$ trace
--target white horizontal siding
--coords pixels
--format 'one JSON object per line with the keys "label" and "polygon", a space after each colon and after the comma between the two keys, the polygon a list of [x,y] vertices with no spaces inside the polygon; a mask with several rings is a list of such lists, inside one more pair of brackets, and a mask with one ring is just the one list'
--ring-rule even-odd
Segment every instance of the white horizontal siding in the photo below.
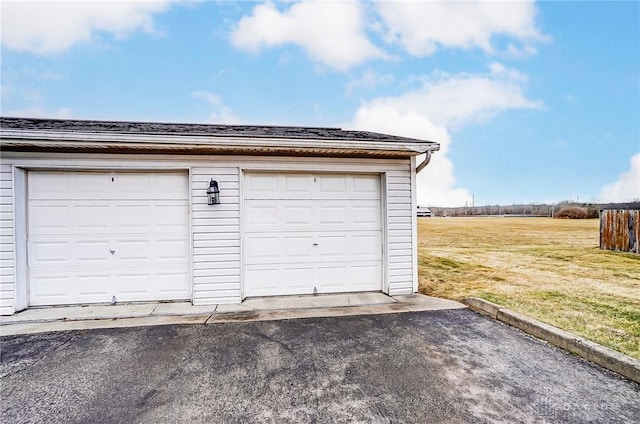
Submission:
{"label": "white horizontal siding", "polygon": [[[214,236],[210,236],[207,234],[237,234],[239,231],[239,225],[228,226],[230,225],[222,226],[218,226],[204,225],[194,224],[194,240],[204,240]],[[225,237],[231,237],[229,236],[222,236]],[[194,205],[195,207],[200,205]]]}
{"label": "white horizontal siding", "polygon": [[15,257],[14,234],[13,199],[13,177],[11,164],[6,163],[0,163],[0,250],[2,253],[0,255],[0,315],[10,315],[14,313],[15,309]]}
{"label": "white horizontal siding", "polygon": [[[237,303],[241,301],[241,185],[241,171],[307,172],[335,172],[340,173],[361,172],[386,174],[384,191],[386,206],[385,220],[386,230],[386,280],[390,295],[411,293],[417,278],[411,253],[415,247],[412,202],[412,182],[410,160],[404,159],[303,158],[230,156],[215,156],[56,154],[3,152],[3,164],[11,163],[29,169],[51,168],[68,169],[134,169],[145,170],[190,169],[191,181],[192,256],[193,300],[195,304]],[[4,165],[0,170],[0,248],[2,264],[0,268],[0,313],[13,313],[15,290],[13,216],[13,186],[10,165]],[[208,206],[206,192],[211,178],[219,182],[221,205]]]}
{"label": "white horizontal siding", "polygon": [[200,269],[196,269],[193,271],[193,275],[199,277],[209,277],[216,276],[221,277],[240,276],[239,267],[239,263],[235,263],[227,264],[227,268],[223,267],[218,264],[218,266],[210,266]]}
{"label": "white horizontal siding", "polygon": [[240,247],[240,240],[214,239],[206,239],[204,240],[194,240],[193,245],[200,248],[212,248],[233,247]]}
{"label": "white horizontal siding", "polygon": [[[241,302],[240,261],[240,244],[239,169],[235,167],[207,166],[209,167],[192,167],[191,172],[191,181],[193,240],[193,305],[203,305]],[[208,205],[206,192],[211,179],[218,181],[220,192],[220,205]]]}
{"label": "white horizontal siding", "polygon": [[386,256],[387,262],[389,295],[409,294],[413,292],[414,280],[418,278],[414,275],[412,253],[414,248],[412,236],[413,222],[411,175],[410,160],[406,160],[404,169],[390,171],[386,173],[387,223],[387,240],[388,252]]}

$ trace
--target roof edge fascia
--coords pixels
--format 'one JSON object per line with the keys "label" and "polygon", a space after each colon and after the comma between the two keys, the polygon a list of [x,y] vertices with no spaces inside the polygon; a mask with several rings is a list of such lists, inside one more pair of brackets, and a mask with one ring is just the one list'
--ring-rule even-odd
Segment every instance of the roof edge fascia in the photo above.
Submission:
{"label": "roof edge fascia", "polygon": [[66,147],[71,147],[73,142],[85,143],[89,142],[100,148],[106,149],[110,147],[117,148],[121,144],[139,145],[142,150],[146,144],[157,146],[175,147],[188,147],[207,146],[211,148],[221,147],[243,151],[248,148],[257,149],[289,148],[318,150],[359,151],[365,150],[380,152],[406,152],[407,156],[419,155],[428,151],[439,151],[439,144],[434,142],[391,141],[312,139],[272,137],[247,137],[206,135],[133,134],[129,133],[66,131],[4,129],[0,129],[0,145],[5,148],[9,148],[20,140],[19,144],[24,145],[26,141],[45,142],[53,149],[57,143]]}

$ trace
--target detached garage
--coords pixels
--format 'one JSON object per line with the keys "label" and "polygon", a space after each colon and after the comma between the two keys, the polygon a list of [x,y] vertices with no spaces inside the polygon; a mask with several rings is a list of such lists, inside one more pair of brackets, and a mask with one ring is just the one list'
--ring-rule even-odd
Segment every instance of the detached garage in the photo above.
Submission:
{"label": "detached garage", "polygon": [[[246,297],[378,291],[393,295],[417,292],[415,176],[439,147],[437,143],[373,133],[326,128],[271,127],[1,118],[0,209],[0,314],[8,315],[32,306],[148,301],[190,301],[197,305],[239,303]],[[416,167],[416,156],[427,152],[426,160]]]}

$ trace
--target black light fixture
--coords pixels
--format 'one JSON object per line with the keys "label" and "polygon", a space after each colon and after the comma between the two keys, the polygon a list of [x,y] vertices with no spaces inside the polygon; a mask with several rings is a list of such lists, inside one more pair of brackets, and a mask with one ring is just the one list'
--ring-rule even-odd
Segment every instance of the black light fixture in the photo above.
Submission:
{"label": "black light fixture", "polygon": [[211,179],[209,186],[207,190],[208,201],[208,205],[213,205],[218,204],[220,203],[219,190],[218,182]]}

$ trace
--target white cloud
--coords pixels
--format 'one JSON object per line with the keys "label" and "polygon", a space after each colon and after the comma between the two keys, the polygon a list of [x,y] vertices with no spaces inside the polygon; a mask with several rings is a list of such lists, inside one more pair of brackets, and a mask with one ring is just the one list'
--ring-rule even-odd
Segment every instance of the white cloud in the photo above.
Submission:
{"label": "white cloud", "polygon": [[358,2],[350,1],[334,2],[312,1],[304,1],[291,5],[285,12],[280,12],[273,3],[269,2],[256,6],[253,10],[252,15],[243,17],[231,34],[231,42],[235,47],[256,53],[262,48],[294,44],[303,48],[312,60],[339,70],[345,70],[368,59],[385,57],[385,54],[368,40],[363,31],[363,10]]}
{"label": "white cloud", "polygon": [[636,200],[640,200],[640,152],[630,158],[630,169],[620,175],[617,181],[612,184],[604,186],[600,193],[600,202],[623,202]]}
{"label": "white cloud", "polygon": [[382,85],[385,85],[393,83],[395,79],[392,74],[380,74],[376,72],[371,70],[366,70],[360,77],[350,81],[347,86],[347,94],[351,94],[354,90],[363,89],[372,89]]}
{"label": "white cloud", "polygon": [[404,111],[415,111],[428,116],[431,121],[449,127],[455,127],[473,123],[483,123],[501,111],[513,109],[536,109],[544,107],[542,102],[528,99],[525,94],[525,85],[527,77],[517,71],[494,62],[490,67],[490,72],[485,74],[453,74],[439,73],[423,78],[423,84],[421,88],[398,97],[380,98],[371,101],[371,105],[392,106]]}
{"label": "white cloud", "polygon": [[[434,123],[423,113],[401,108],[394,105],[371,104],[361,106],[357,112],[353,120],[348,126],[355,129],[371,131],[438,142],[441,146],[440,151],[434,154],[430,163],[417,177],[417,202],[421,205],[464,205],[466,201],[470,201],[471,195],[465,188],[456,188],[452,162],[446,155],[451,141],[451,137],[446,127]],[[424,157],[419,157],[418,162],[422,161]]]}
{"label": "white cloud", "polygon": [[336,1],[304,0],[287,6],[268,1],[255,7],[250,15],[243,17],[231,32],[231,42],[237,48],[252,52],[292,44],[304,48],[311,60],[342,71],[371,59],[389,59],[393,57],[368,38],[367,31],[379,35],[381,43],[399,46],[413,56],[427,56],[433,54],[440,48],[480,49],[489,54],[500,53],[505,56],[519,58],[533,56],[537,51],[535,44],[549,39],[536,26],[537,9],[533,0],[524,0],[507,2],[478,0],[464,1],[377,1],[373,4],[355,0]]}
{"label": "white cloud", "polygon": [[[527,58],[534,56],[537,52],[537,48],[531,44],[526,44],[520,47],[510,43],[507,48],[505,52],[506,56],[518,59]],[[544,39],[547,40],[546,36]]]}
{"label": "white cloud", "polygon": [[532,0],[510,1],[476,1],[428,1],[422,2],[414,1],[377,1],[375,6],[386,26],[386,39],[391,42],[397,42],[410,54],[416,56],[427,56],[432,54],[439,48],[460,48],[464,49],[479,48],[488,53],[494,53],[496,49],[492,43],[492,39],[497,36],[505,36],[516,39],[525,44],[521,49],[511,43],[505,53],[512,55],[529,55],[536,52],[531,43],[546,39],[537,29],[535,24],[536,8]]}
{"label": "white cloud", "polygon": [[165,1],[84,1],[66,2],[52,1],[30,2],[7,1],[2,3],[2,21],[1,39],[4,46],[13,50],[26,51],[39,54],[47,54],[61,52],[79,43],[91,42],[97,32],[107,32],[118,38],[123,38],[135,29],[153,33],[153,15],[167,9],[169,3]]}
{"label": "white cloud", "polygon": [[203,100],[213,107],[214,111],[210,113],[208,121],[213,124],[226,124],[230,125],[242,123],[242,120],[234,113],[232,109],[226,106],[218,94],[205,91],[197,91],[192,93],[192,97]]}
{"label": "white cloud", "polygon": [[466,202],[471,203],[471,195],[468,190],[456,186],[452,163],[447,154],[452,140],[449,131],[449,127],[481,122],[504,110],[542,107],[541,103],[527,99],[524,93],[525,75],[497,64],[491,64],[489,73],[470,75],[466,74],[454,75],[442,74],[434,78],[426,78],[422,87],[417,90],[395,97],[378,98],[362,104],[348,127],[352,128],[434,141],[441,144],[441,150],[435,153],[431,162],[418,176],[417,184],[418,188],[417,199],[419,204],[436,206],[441,205],[462,206]]}

